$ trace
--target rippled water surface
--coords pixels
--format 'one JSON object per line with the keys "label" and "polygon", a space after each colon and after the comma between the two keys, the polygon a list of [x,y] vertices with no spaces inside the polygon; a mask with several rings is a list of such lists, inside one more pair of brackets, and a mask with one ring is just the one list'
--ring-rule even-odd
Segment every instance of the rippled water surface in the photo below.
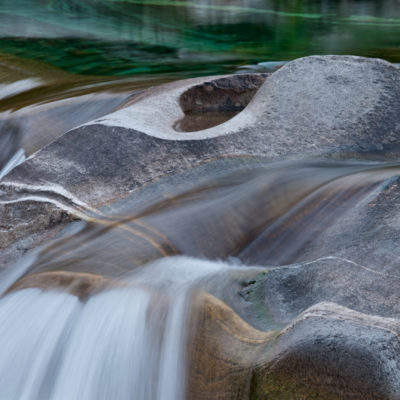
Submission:
{"label": "rippled water surface", "polygon": [[312,54],[340,53],[382,57],[392,61],[399,61],[400,6],[397,0],[336,1],[331,0],[307,1],[283,0],[236,0],[232,1],[210,0],[182,1],[166,0],[130,1],[108,0],[14,0],[0,0],[0,52],[32,59],[41,60],[70,72],[97,75],[127,75],[147,73],[162,73],[179,71],[184,75],[225,72],[246,63],[274,60],[288,60],[301,56]]}
{"label": "rippled water surface", "polygon": [[[399,173],[399,164],[340,162],[287,163],[245,162],[235,160],[189,171],[184,177],[168,177],[163,181],[146,186],[139,192],[102,210],[83,209],[76,203],[76,212],[82,219],[71,234],[63,236],[31,254],[17,265],[0,273],[0,342],[4,350],[0,363],[1,375],[6,383],[0,387],[0,398],[36,400],[131,400],[185,400],[191,389],[187,384],[200,362],[190,353],[196,326],[197,311],[206,290],[227,301],[236,297],[239,283],[265,270],[254,265],[279,265],[298,260],[301,247],[337,218],[359,202],[366,204],[377,187],[385,187],[388,179]],[[276,329],[276,322],[267,320],[264,330]],[[3,197],[3,202],[12,202],[17,199]],[[208,371],[200,370],[199,375],[207,377]]]}
{"label": "rippled water surface", "polygon": [[400,4],[398,0],[312,0],[308,1],[288,0],[201,0],[191,1],[157,0],[83,0],[0,0],[0,131],[4,130],[4,122],[11,121],[21,136],[21,145],[28,156],[53,140],[63,132],[115,109],[129,96],[146,87],[173,80],[202,75],[230,73],[251,70],[262,71],[273,69],[276,61],[286,61],[310,54],[351,54],[383,58],[392,62],[400,62]]}
{"label": "rippled water surface", "polygon": [[[181,400],[185,398],[188,369],[186,346],[191,343],[189,329],[194,313],[191,308],[198,290],[227,285],[243,268],[259,274],[259,268],[247,268],[253,265],[282,265],[301,260],[300,250],[339,215],[360,202],[367,202],[371,193],[399,172],[399,164],[342,162],[288,163],[274,164],[258,162],[244,166],[234,159],[232,165],[193,170],[181,181],[169,177],[116,204],[100,210],[86,208],[57,192],[46,194],[20,190],[17,195],[2,193],[2,206],[31,198],[69,207],[81,220],[63,236],[30,254],[15,267],[0,274],[0,301],[0,342],[4,351],[0,361],[0,399],[47,399],[90,400],[94,399]],[[70,129],[115,110],[150,86],[187,77],[248,71],[271,71],[283,62],[311,54],[350,54],[382,58],[395,63],[400,63],[400,0],[182,0],[0,0],[0,180],[13,167]],[[210,119],[189,115],[181,123],[181,130],[188,131],[208,126]],[[219,123],[232,115],[212,115]]]}
{"label": "rippled water surface", "polygon": [[231,1],[213,0],[180,1],[168,0],[84,0],[0,0],[0,45],[1,53],[42,61],[72,73],[113,76],[178,72],[183,76],[229,72],[244,64],[280,60],[290,60],[304,55],[337,53],[380,57],[393,61],[400,61],[400,50],[398,40],[400,32],[400,5],[398,0],[363,0],[359,1],[329,0],[235,0]]}

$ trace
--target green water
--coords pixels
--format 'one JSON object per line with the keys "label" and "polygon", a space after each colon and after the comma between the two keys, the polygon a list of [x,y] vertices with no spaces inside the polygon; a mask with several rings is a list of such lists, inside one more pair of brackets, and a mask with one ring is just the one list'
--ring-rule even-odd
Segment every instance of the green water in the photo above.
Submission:
{"label": "green water", "polygon": [[164,0],[0,0],[0,136],[11,129],[19,133],[19,145],[29,156],[72,128],[113,111],[124,103],[131,95],[145,88],[174,80],[196,76],[267,70],[277,61],[281,62],[312,54],[350,54],[383,58],[392,62],[400,62],[400,0],[209,0],[184,1]]}
{"label": "green water", "polygon": [[71,73],[101,76],[119,76],[176,74],[180,77],[233,72],[247,64],[253,65],[264,61],[289,60],[310,54],[351,54],[382,58],[394,62],[400,62],[400,4],[398,0],[209,0],[184,1],[163,0],[0,0],[0,53],[43,62]]}

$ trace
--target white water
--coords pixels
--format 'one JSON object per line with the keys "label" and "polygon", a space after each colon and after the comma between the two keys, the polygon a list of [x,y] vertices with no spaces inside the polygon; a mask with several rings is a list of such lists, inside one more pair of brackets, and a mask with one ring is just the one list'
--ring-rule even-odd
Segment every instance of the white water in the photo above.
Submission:
{"label": "white water", "polygon": [[0,300],[0,346],[2,353],[0,360],[0,400],[126,400],[183,400],[185,393],[185,353],[191,289],[220,272],[232,269],[227,264],[197,260],[186,257],[172,257],[163,259],[145,267],[128,278],[126,285],[109,289],[91,297],[84,303],[70,293],[34,289],[26,289],[9,294]]}
{"label": "white water", "polygon": [[42,80],[37,78],[27,78],[21,80],[10,83],[0,84],[0,99],[2,99],[16,95],[30,90],[39,86],[43,84]]}
{"label": "white water", "polygon": [[22,163],[26,159],[24,150],[23,149],[19,149],[10,159],[2,169],[0,169],[0,180],[12,170]]}

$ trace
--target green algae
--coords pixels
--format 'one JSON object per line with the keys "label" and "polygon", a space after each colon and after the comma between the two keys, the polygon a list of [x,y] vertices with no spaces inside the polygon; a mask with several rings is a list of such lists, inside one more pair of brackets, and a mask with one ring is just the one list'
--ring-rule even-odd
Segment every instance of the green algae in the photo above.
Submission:
{"label": "green algae", "polygon": [[243,284],[244,288],[241,293],[245,300],[252,305],[252,309],[256,319],[262,324],[264,330],[274,330],[281,329],[283,325],[276,322],[273,317],[268,308],[264,300],[264,292],[268,275],[269,270],[264,270],[258,274],[253,278]]}

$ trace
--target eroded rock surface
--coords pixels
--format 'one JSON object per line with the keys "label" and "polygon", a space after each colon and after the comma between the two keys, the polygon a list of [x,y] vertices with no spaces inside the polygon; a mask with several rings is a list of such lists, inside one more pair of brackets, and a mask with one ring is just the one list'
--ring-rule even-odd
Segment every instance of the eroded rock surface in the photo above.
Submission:
{"label": "eroded rock surface", "polygon": [[[194,399],[400,399],[399,332],[399,257],[400,223],[398,171],[394,170],[364,185],[354,179],[343,186],[325,185],[324,179],[313,187],[316,197],[306,190],[305,180],[298,180],[294,204],[287,200],[295,192],[282,187],[274,202],[266,205],[259,201],[270,192],[254,185],[244,207],[237,202],[231,209],[217,195],[206,208],[207,218],[195,218],[192,208],[185,214],[175,214],[167,200],[159,210],[166,210],[175,217],[177,230],[170,234],[173,246],[182,243],[177,253],[211,257],[238,256],[242,261],[270,268],[245,281],[232,304],[241,317],[250,312],[245,322],[223,302],[207,298],[199,317],[194,343],[189,398]],[[287,64],[265,80],[243,111],[220,126],[193,132],[177,132],[173,125],[186,114],[182,103],[195,104],[191,96],[208,87],[218,90],[215,77],[177,82],[142,93],[123,109],[71,131],[44,148],[7,175],[0,184],[1,255],[3,265],[51,237],[77,216],[87,217],[98,208],[127,197],[149,182],[188,171],[211,160],[259,159],[268,160],[313,157],[397,157],[396,146],[400,139],[400,69],[383,61],[344,56],[326,56],[300,59]],[[143,254],[151,259],[154,249],[148,246],[149,238],[170,256],[173,252],[166,251],[167,242],[157,243],[169,235],[170,219],[162,217],[136,219],[133,224],[146,222],[138,228],[125,221],[125,227],[136,229],[135,234],[143,239]],[[229,228],[216,230],[208,235],[190,236],[192,227],[210,224],[214,220]],[[50,282],[57,287],[71,283],[69,275],[50,272]],[[202,242],[222,244],[220,254],[205,253]],[[265,231],[257,214],[271,216],[270,225]],[[19,287],[40,287],[40,280],[32,280]],[[204,96],[205,109],[213,109],[211,98]],[[224,91],[221,104],[229,104],[230,94]],[[75,294],[84,293],[90,278]],[[189,205],[190,196],[183,196],[182,204]],[[84,252],[73,262],[87,259]],[[236,228],[235,241],[228,233]],[[68,246],[80,247],[73,240]],[[266,330],[261,332],[247,323]],[[249,237],[255,240],[247,247]]]}
{"label": "eroded rock surface", "polygon": [[[179,103],[181,96],[208,80],[203,78],[177,82],[152,90],[140,96],[129,106],[94,122],[71,131],[42,150],[6,177],[5,183],[45,184],[50,186],[61,181],[66,190],[93,204],[104,203],[124,195],[143,184],[164,175],[182,171],[211,159],[226,156],[259,156],[274,159],[281,157],[347,152],[354,153],[382,151],[387,146],[395,144],[400,140],[400,126],[398,120],[400,113],[400,69],[381,60],[342,56],[326,56],[322,57],[308,57],[291,62],[268,77],[245,109],[235,117],[220,126],[202,131],[189,133],[176,132],[173,127],[174,123],[185,115]],[[210,83],[217,78],[209,78]]]}
{"label": "eroded rock surface", "polygon": [[189,374],[189,399],[196,400],[213,398],[228,399],[269,399],[273,400],[290,399],[327,399],[331,400],[348,399],[396,399],[400,397],[399,356],[400,343],[399,339],[400,327],[399,320],[373,316],[356,312],[333,303],[323,302],[309,308],[285,328],[279,331],[260,332],[249,326],[224,304],[209,296],[205,296],[199,304],[200,310],[198,323],[191,346],[192,365]]}
{"label": "eroded rock surface", "polygon": [[289,326],[281,332],[262,366],[255,371],[252,382],[253,388],[250,399],[266,398],[271,399],[325,399],[331,400],[348,399],[400,399],[400,381],[399,376],[400,360],[398,356],[400,348],[399,333],[400,326],[398,320],[381,318],[355,312],[331,303],[321,303],[305,311]]}

